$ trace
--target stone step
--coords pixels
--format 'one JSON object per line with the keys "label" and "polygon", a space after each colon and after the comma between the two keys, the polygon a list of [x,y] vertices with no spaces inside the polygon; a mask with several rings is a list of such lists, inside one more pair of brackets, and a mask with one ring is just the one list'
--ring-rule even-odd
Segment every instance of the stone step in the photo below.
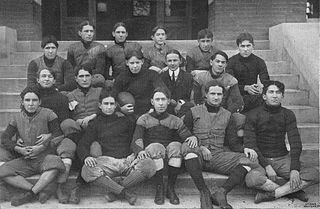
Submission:
{"label": "stone step", "polygon": [[306,165],[319,168],[319,143],[306,143],[304,144],[303,145],[303,150],[300,157],[300,161],[304,163]]}
{"label": "stone step", "polygon": [[[32,51],[37,52],[42,52],[43,50],[41,47],[41,42],[39,41],[18,41],[17,44],[17,51],[22,52],[28,52]],[[198,44],[197,40],[167,40],[167,44],[171,46],[176,49],[186,51],[191,48],[198,45]],[[215,42],[215,46],[220,49],[223,50],[228,50],[237,49],[237,46],[235,41],[216,40]],[[269,49],[269,40],[258,40],[256,41],[255,42],[255,49],[258,50],[265,49]],[[67,51],[68,48],[70,44],[77,42],[75,41],[58,41],[59,45],[59,51]],[[140,43],[143,47],[149,47],[153,45],[153,41],[149,40],[151,41],[129,41],[132,42],[136,42]],[[114,45],[114,41],[97,41],[108,47]]]}
{"label": "stone step", "polygon": [[[297,125],[299,130],[300,136],[303,144],[308,144],[312,143],[319,144],[319,130],[320,126],[319,123],[298,123]],[[4,124],[6,125],[0,127],[0,136],[3,132],[7,124]]]}
{"label": "stone step", "polygon": [[[292,89],[289,89],[285,90],[285,95],[283,103],[283,105],[307,105],[308,103],[308,98],[309,96],[307,91],[304,91]],[[0,92],[0,108],[4,109],[9,108],[19,108],[20,106],[20,95],[19,91],[14,93],[8,92]]]}
{"label": "stone step", "polygon": [[[52,208],[61,209],[68,209],[72,208],[85,209],[91,208],[102,209],[200,209],[200,205],[199,194],[194,195],[179,195],[180,201],[180,205],[173,205],[169,203],[168,199],[165,200],[165,204],[159,205],[154,204],[153,200],[154,196],[138,196],[138,200],[134,206],[129,205],[125,200],[118,200],[111,203],[107,202],[103,196],[98,196],[90,197],[86,196],[82,198],[79,205],[63,204],[59,204],[57,200],[53,197],[44,204],[40,204],[39,202],[30,203],[23,205],[19,207],[14,207],[10,205],[10,202],[5,202],[1,204],[3,208],[10,209],[16,208],[27,209],[54,209]],[[272,208],[275,209],[304,208],[315,207],[319,207],[319,201],[317,196],[311,194],[308,204],[298,200],[291,200],[287,198],[281,198],[271,202],[265,202],[257,204],[254,203],[254,195],[228,195],[228,202],[232,205],[234,209],[258,209],[268,209]],[[215,206],[212,208],[216,209],[219,207]]]}
{"label": "stone step", "polygon": [[14,93],[20,92],[25,88],[27,83],[27,79],[25,78],[0,78],[0,88],[1,92],[5,92]]}
{"label": "stone step", "polygon": [[301,106],[291,105],[289,106],[284,106],[287,108],[293,111],[297,119],[297,122],[300,123],[318,123],[319,121],[319,109],[315,107],[307,106]]}
{"label": "stone step", "polygon": [[299,75],[295,74],[270,74],[270,79],[273,80],[277,80],[282,82],[283,83],[284,83],[286,89],[298,89],[299,85]]}
{"label": "stone step", "polygon": [[3,78],[26,78],[27,76],[27,65],[11,65],[9,66],[0,66],[0,77]]}
{"label": "stone step", "polygon": [[[11,64],[18,65],[24,64],[24,65],[28,64],[31,60],[36,58],[42,55],[44,53],[42,52],[13,52],[12,55]],[[267,61],[277,61],[275,55],[275,53],[271,50],[256,50],[254,53],[258,56]],[[236,50],[225,50],[229,57],[234,55],[238,53],[238,51]],[[67,52],[65,51],[61,52],[61,51],[57,53],[59,55],[65,58],[66,58]],[[186,56],[186,51],[181,51],[182,55],[185,56]]]}
{"label": "stone step", "polygon": [[[0,66],[0,77],[3,78],[26,78],[28,63],[24,63],[26,64],[15,65],[5,66]],[[285,74],[290,73],[288,65],[290,65],[285,61],[266,61],[266,63],[269,74]]]}

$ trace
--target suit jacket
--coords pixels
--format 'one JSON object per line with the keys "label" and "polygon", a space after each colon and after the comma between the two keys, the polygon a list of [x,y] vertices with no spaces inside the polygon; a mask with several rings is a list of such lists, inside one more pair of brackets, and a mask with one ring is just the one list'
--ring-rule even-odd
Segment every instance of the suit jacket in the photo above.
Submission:
{"label": "suit jacket", "polygon": [[187,102],[191,101],[190,100],[191,93],[193,86],[193,78],[191,74],[184,71],[185,70],[180,69],[180,71],[174,85],[169,74],[169,70],[166,71],[161,74],[161,78],[170,91],[171,93],[171,99],[173,99],[176,101],[180,100],[181,99]]}

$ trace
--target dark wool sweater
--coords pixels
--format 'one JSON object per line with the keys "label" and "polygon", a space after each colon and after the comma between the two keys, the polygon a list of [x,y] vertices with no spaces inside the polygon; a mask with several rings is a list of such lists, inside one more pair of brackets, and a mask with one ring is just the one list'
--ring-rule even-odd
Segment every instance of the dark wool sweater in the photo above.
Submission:
{"label": "dark wool sweater", "polygon": [[263,59],[253,54],[246,58],[241,56],[240,54],[237,54],[232,57],[229,60],[226,68],[226,72],[227,72],[234,76],[238,81],[240,91],[241,95],[246,95],[249,93],[243,90],[245,85],[249,85],[256,84],[258,76],[262,84],[266,81],[270,79],[268,74],[267,67]]}
{"label": "dark wool sweater", "polygon": [[[182,120],[176,116],[166,113],[158,114],[154,111],[155,112],[143,114],[137,121],[137,123],[133,137],[132,149],[136,154],[152,143],[160,143],[166,147],[169,143],[174,141],[178,141],[182,142],[192,135],[191,133],[184,124]],[[143,143],[138,143],[139,139],[143,139]]]}
{"label": "dark wool sweater", "polygon": [[41,101],[41,107],[44,107],[53,110],[53,111],[58,117],[58,119],[60,123],[64,120],[68,118],[70,118],[70,113],[68,104],[69,102],[67,97],[59,92],[54,88],[43,88],[39,85],[38,84],[39,91],[40,89]]}
{"label": "dark wool sweater", "polygon": [[136,115],[141,115],[147,112],[151,107],[150,99],[151,99],[153,92],[155,88],[160,87],[166,88],[158,73],[154,72],[156,71],[146,69],[143,67],[139,73],[135,74],[131,73],[128,67],[127,69],[119,75],[115,81],[113,88],[113,94],[116,98],[119,93],[124,91],[128,92],[132,94],[135,100],[135,107],[134,111]]}
{"label": "dark wool sweater", "polygon": [[59,91],[70,91],[76,88],[76,83],[74,77],[74,71],[72,65],[66,60],[59,56],[51,60],[46,58],[45,56],[41,56],[31,61],[28,66],[27,73],[27,81],[28,85],[37,85],[37,74],[39,70],[46,69],[50,69],[54,71],[56,75],[55,81],[56,80],[55,86],[57,87]]}
{"label": "dark wool sweater", "polygon": [[90,63],[94,66],[93,73],[94,74],[104,74],[105,64],[105,56],[104,58],[105,50],[104,46],[100,43],[96,42],[92,42],[86,43],[80,41],[70,45],[67,52],[67,60],[70,62],[74,69],[82,64],[86,63]]}
{"label": "dark wool sweater", "polygon": [[[117,77],[122,71],[126,69],[126,64],[125,53],[126,51],[135,50],[139,51],[143,48],[142,47],[139,43],[133,42],[128,42],[120,43],[114,42],[116,43],[112,46],[107,48],[106,55],[106,66],[105,73],[104,77],[107,79],[112,79]],[[109,69],[111,65],[112,67],[112,75],[110,78],[109,73]]]}
{"label": "dark wool sweater", "polygon": [[211,68],[210,65],[210,60],[211,56],[215,54],[218,50],[218,49],[212,46],[211,46],[209,51],[205,51],[207,52],[201,50],[200,46],[196,46],[188,51],[187,53],[186,60],[187,61],[186,70],[188,72],[190,72],[194,70],[208,70]]}
{"label": "dark wool sweater", "polygon": [[298,130],[295,116],[293,112],[281,106],[269,106],[265,104],[248,112],[244,130],[244,147],[255,149],[258,154],[259,160],[262,166],[266,167],[268,165],[265,158],[272,158],[284,156],[288,154],[288,151],[286,147],[285,138],[287,132],[288,139],[290,146],[291,166],[290,170],[300,170],[300,162],[299,160],[302,149],[302,144],[300,136]]}
{"label": "dark wool sweater", "polygon": [[98,116],[94,120],[90,121],[88,127],[85,132],[83,136],[79,142],[77,149],[78,156],[83,162],[90,154],[90,147],[93,141],[97,141],[101,145],[102,149],[102,155],[117,158],[124,158],[131,154],[130,145],[132,141],[132,137],[135,125],[132,121],[122,114],[117,112],[111,115],[106,115],[101,112],[99,112]]}

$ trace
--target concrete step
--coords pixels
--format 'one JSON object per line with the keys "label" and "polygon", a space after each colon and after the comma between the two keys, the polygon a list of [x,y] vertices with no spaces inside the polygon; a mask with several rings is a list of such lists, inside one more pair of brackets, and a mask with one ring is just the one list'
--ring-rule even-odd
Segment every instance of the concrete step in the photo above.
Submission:
{"label": "concrete step", "polygon": [[[3,78],[26,78],[28,63],[23,63],[25,64],[16,65],[4,66],[0,66],[0,77]],[[286,74],[290,73],[288,65],[290,65],[285,61],[266,61],[266,63],[268,70],[269,74]]]}
{"label": "concrete step", "polygon": [[[22,52],[28,52],[32,51],[37,52],[42,52],[41,43],[40,41],[18,41],[17,44],[17,51]],[[167,44],[171,46],[176,49],[186,51],[191,48],[198,45],[198,44],[197,40],[167,40]],[[216,40],[215,42],[215,46],[220,49],[223,50],[228,50],[237,49],[236,42],[234,41]],[[256,40],[255,43],[255,49],[258,50],[265,49],[269,49],[269,40]],[[68,48],[70,44],[77,42],[75,41],[59,41],[59,51],[67,51]],[[137,42],[141,44],[143,48],[153,46],[153,43],[150,39],[150,41],[129,41],[132,42]],[[97,41],[108,47],[114,45],[114,41]]]}
{"label": "concrete step", "polygon": [[0,78],[0,88],[1,92],[15,93],[20,92],[26,87],[27,83],[27,79],[25,78]]}
{"label": "concrete step", "polygon": [[[42,52],[13,52],[12,55],[11,64],[15,65],[19,65],[24,64],[24,65],[28,64],[31,60],[36,58],[42,55],[44,53]],[[277,61],[275,55],[275,53],[271,50],[256,50],[254,53],[258,56],[267,61]],[[238,50],[225,50],[229,57],[234,55],[238,53]],[[65,58],[66,58],[67,52],[65,51],[59,51],[58,54],[59,55]],[[186,51],[181,51],[182,55],[185,56],[186,56]]]}
{"label": "concrete step", "polygon": [[[292,89],[287,89],[285,92],[285,96],[284,98],[283,105],[307,105],[308,103],[308,99],[309,95],[307,91],[304,91]],[[9,108],[19,108],[20,106],[20,91],[12,93],[10,92],[0,92],[0,108],[4,109]]]}
{"label": "concrete step", "polygon": [[304,164],[310,166],[319,168],[319,143],[306,143],[304,144],[303,145],[303,150],[300,157],[300,161]]}
{"label": "concrete step", "polygon": [[283,83],[284,83],[286,89],[298,89],[299,83],[299,75],[295,74],[270,74],[270,79],[273,80],[277,80],[282,82]]}
{"label": "concrete step", "polygon": [[27,74],[27,65],[11,65],[9,66],[0,66],[0,77],[3,78],[26,78]]}
{"label": "concrete step", "polygon": [[319,109],[315,107],[307,106],[296,106],[290,105],[292,106],[284,106],[287,108],[293,111],[297,119],[297,122],[300,123],[318,123],[319,121]]}
{"label": "concrete step", "polygon": [[[90,197],[86,196],[82,198],[79,205],[61,204],[54,198],[49,199],[45,204],[41,204],[38,202],[30,203],[23,205],[19,207],[14,207],[10,205],[10,202],[5,202],[1,204],[3,208],[10,209],[16,208],[27,209],[54,209],[52,208],[61,209],[68,209],[72,208],[85,209],[91,208],[102,209],[200,209],[200,205],[199,194],[195,195],[179,195],[180,201],[180,205],[173,205],[169,203],[167,198],[164,205],[158,205],[154,204],[152,196],[138,196],[138,200],[134,206],[130,206],[125,200],[118,200],[112,203],[108,203],[103,196],[98,196]],[[274,209],[305,208],[309,208],[310,206],[319,207],[319,201],[317,196],[311,195],[308,203],[305,203],[298,200],[291,200],[287,198],[281,198],[271,202],[267,202],[256,204],[254,202],[254,196],[240,195],[228,195],[228,202],[232,205],[234,209],[268,209],[272,208]],[[216,209],[219,207],[214,206],[214,209]]]}

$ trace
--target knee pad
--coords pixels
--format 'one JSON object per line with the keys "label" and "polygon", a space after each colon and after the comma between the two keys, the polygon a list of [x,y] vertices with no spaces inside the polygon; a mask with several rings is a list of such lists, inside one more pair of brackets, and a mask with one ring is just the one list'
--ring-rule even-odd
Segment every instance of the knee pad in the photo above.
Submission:
{"label": "knee pad", "polygon": [[250,171],[246,176],[245,179],[246,185],[250,188],[256,188],[263,185],[267,180],[267,177],[258,171],[252,170],[254,171]]}
{"label": "knee pad", "polygon": [[149,145],[145,148],[146,153],[148,153],[148,154],[152,159],[156,159],[160,158],[164,159],[165,157],[166,150],[164,146],[162,144],[158,143],[153,143]]}
{"label": "knee pad", "polygon": [[144,159],[140,161],[140,165],[137,167],[137,171],[138,170],[144,174],[147,178],[151,178],[156,172],[157,170],[155,162],[152,159],[148,158],[149,159]]}
{"label": "knee pad", "polygon": [[167,155],[169,159],[172,158],[182,157],[181,156],[181,148],[182,144],[179,142],[171,142],[166,148]]}
{"label": "knee pad", "polygon": [[161,158],[157,158],[159,159],[153,159],[154,163],[155,163],[156,171],[158,171],[164,168],[164,160]]}
{"label": "knee pad", "polygon": [[186,160],[194,158],[198,158],[198,155],[194,153],[189,153],[183,158]]}
{"label": "knee pad", "polygon": [[168,161],[168,165],[173,167],[180,168],[182,163],[182,159],[181,158],[177,158],[173,157],[174,158],[170,158]]}

